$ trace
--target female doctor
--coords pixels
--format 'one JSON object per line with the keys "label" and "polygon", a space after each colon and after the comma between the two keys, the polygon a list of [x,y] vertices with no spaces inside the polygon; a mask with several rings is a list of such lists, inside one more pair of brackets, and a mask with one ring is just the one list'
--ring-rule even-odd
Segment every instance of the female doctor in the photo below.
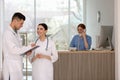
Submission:
{"label": "female doctor", "polygon": [[46,35],[48,28],[46,24],[44,23],[42,23],[38,25],[37,29],[37,33],[39,37],[36,41],[36,43],[35,41],[36,45],[39,45],[39,48],[35,49],[34,53],[30,55],[30,60],[32,63],[32,80],[53,80],[53,62],[55,62],[58,58],[58,54],[56,50],[55,45],[53,41],[49,39],[48,38]]}

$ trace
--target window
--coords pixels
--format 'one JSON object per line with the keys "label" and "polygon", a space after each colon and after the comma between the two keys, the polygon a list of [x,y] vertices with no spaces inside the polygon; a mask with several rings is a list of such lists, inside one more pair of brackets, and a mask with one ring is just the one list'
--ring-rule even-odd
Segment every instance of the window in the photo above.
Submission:
{"label": "window", "polygon": [[[76,26],[81,22],[83,22],[83,0],[35,0],[37,1],[29,0],[26,1],[22,0],[18,1],[14,0],[5,0],[5,26],[7,27],[9,24],[12,16],[14,12],[21,12],[26,15],[26,20],[24,26],[21,30],[21,32],[27,32],[28,36],[29,34],[27,41],[28,44],[33,41],[35,40],[36,34],[35,35],[36,28],[39,23],[43,22],[47,23],[48,27],[49,27],[47,35],[48,34],[56,43],[58,51],[59,50],[63,50],[68,49],[69,44],[71,37],[72,34],[73,36],[76,32]],[[9,4],[12,4],[10,8],[9,5]]]}
{"label": "window", "polygon": [[54,40],[56,44],[56,48],[59,50],[64,50],[68,49],[70,40],[71,39],[70,35],[76,33],[76,25],[77,25],[81,22],[83,22],[83,1],[81,0],[36,0],[36,25],[42,22],[48,23],[46,24],[49,26],[48,33],[46,34],[50,35],[50,37]]}
{"label": "window", "polygon": [[[16,12],[21,12],[26,16],[26,20],[24,24],[24,26],[20,31],[21,33],[25,33],[25,35],[22,35],[23,39],[26,34],[26,39],[25,39],[23,43],[23,44],[27,45],[31,42],[35,40],[37,35],[35,32],[36,32],[36,28],[39,23],[45,22],[48,26],[48,32],[47,34],[54,40],[56,44],[56,48],[59,50],[67,50],[69,46],[70,41],[72,37],[72,35],[76,34],[76,28],[79,23],[83,22],[83,0],[18,0],[20,1],[14,0],[4,0],[5,8],[5,29],[8,26],[11,20],[11,18],[15,11]],[[26,58],[24,58],[24,68],[26,68]],[[31,69],[31,65],[28,60],[28,65],[27,67]]]}

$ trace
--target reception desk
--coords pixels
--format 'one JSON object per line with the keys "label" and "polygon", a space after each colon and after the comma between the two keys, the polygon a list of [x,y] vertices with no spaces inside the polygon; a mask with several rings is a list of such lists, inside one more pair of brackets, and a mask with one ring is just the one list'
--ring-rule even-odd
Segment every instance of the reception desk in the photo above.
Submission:
{"label": "reception desk", "polygon": [[102,51],[59,51],[58,54],[59,52],[59,57],[58,61],[54,63],[54,80],[115,80],[115,55],[114,51],[104,50]]}

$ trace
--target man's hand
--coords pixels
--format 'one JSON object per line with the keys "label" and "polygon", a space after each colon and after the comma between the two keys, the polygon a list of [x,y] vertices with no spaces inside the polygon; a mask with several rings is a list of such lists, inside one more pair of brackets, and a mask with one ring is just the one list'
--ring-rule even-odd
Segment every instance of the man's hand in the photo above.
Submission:
{"label": "man's hand", "polygon": [[27,56],[31,55],[32,51],[28,51],[30,52],[27,52],[26,56],[27,54]]}

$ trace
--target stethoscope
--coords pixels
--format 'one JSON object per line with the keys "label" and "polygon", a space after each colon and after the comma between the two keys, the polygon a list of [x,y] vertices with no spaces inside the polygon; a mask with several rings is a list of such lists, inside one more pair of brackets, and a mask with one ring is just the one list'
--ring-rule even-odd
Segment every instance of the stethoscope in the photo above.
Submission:
{"label": "stethoscope", "polygon": [[[47,42],[45,50],[47,51],[48,49],[49,40],[47,36]],[[38,37],[35,41],[35,45],[39,39]]]}

